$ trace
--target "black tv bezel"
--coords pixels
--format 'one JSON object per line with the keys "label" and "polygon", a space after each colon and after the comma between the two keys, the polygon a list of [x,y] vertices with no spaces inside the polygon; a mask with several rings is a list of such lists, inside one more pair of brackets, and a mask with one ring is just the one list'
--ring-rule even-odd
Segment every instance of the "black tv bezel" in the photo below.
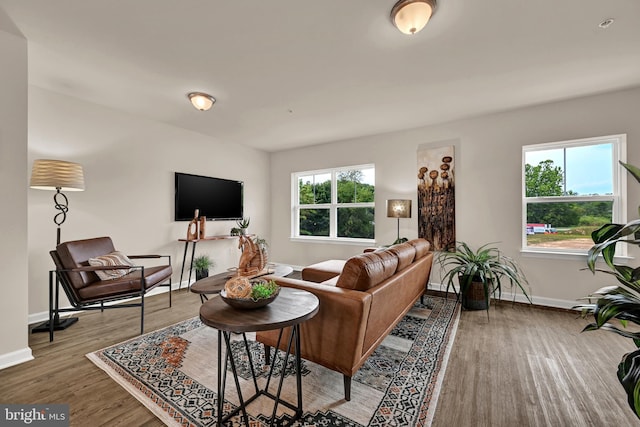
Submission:
{"label": "black tv bezel", "polygon": [[[174,174],[174,222],[182,222],[191,221],[193,217],[178,219],[178,182],[179,176],[188,176],[207,179],[208,180],[221,181],[240,184],[241,200],[240,210],[241,210],[239,217],[212,217],[206,216],[206,221],[233,221],[241,219],[244,217],[244,182],[239,180],[230,179],[217,177],[194,174],[176,171]],[[200,213],[200,215],[204,215],[204,213]]]}

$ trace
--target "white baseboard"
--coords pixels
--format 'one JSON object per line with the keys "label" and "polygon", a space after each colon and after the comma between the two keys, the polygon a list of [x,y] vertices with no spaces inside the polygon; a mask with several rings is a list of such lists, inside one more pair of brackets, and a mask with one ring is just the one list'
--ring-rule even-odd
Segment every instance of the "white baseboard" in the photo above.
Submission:
{"label": "white baseboard", "polygon": [[[578,301],[557,299],[542,297],[531,296],[532,303],[536,305],[555,308],[567,309],[571,309],[579,303]],[[520,303],[529,303],[525,296],[519,293],[515,293],[515,300],[512,292],[502,292],[502,301],[514,301]],[[445,292],[446,288],[445,285],[434,283],[430,283],[427,289]],[[453,293],[453,292],[450,288],[450,292]]]}
{"label": "white baseboard", "polygon": [[18,350],[8,353],[0,355],[0,370],[16,365],[29,361],[34,359],[31,349],[28,347],[23,349]]}
{"label": "white baseboard", "polygon": [[[30,325],[38,323],[47,322],[49,318],[49,313],[47,311],[31,314],[28,317],[28,324]],[[151,296],[168,292],[168,287],[164,286],[158,286],[150,291],[144,296]],[[105,306],[108,306],[136,300],[140,298],[131,298],[129,299],[124,299],[105,303]],[[73,312],[65,312],[60,314],[60,317],[63,318],[76,315],[82,311],[75,311]],[[179,283],[172,283],[171,289],[176,290],[180,288]],[[183,281],[182,287],[188,287],[187,281]],[[74,308],[70,305],[60,308]],[[96,304],[95,307],[99,307],[99,304]]]}

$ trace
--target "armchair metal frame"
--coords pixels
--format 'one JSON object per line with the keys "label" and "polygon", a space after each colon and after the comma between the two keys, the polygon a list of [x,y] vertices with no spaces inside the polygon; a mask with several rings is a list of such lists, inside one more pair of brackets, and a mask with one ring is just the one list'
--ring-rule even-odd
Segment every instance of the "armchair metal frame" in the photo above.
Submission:
{"label": "armchair metal frame", "polygon": [[[145,266],[90,266],[67,269],[62,267],[62,263],[56,250],[51,250],[50,254],[57,268],[49,271],[49,334],[50,342],[53,341],[55,325],[59,323],[59,312],[75,312],[81,310],[100,310],[117,308],[141,307],[140,334],[144,334],[144,298],[146,293],[159,286],[164,287],[169,287],[169,307],[172,307],[172,295],[171,288],[172,284],[171,275],[168,277],[169,283],[160,283],[148,289],[146,287]],[[69,278],[69,273],[92,272],[103,270],[118,270],[127,269],[133,271],[140,270],[140,290],[132,292],[118,294],[88,301],[81,301],[77,296]],[[73,308],[59,308],[60,284]],[[133,259],[168,258],[168,265],[171,266],[171,255],[134,255],[128,258]],[[140,302],[109,305],[103,303],[140,297]]]}

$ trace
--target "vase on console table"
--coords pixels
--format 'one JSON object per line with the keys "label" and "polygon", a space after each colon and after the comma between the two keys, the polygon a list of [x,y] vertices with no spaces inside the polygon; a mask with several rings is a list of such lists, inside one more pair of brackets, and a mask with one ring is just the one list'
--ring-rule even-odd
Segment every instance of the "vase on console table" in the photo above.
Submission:
{"label": "vase on console table", "polygon": [[206,234],[205,232],[206,224],[206,218],[205,216],[201,216],[199,219],[199,230],[198,234],[200,239],[204,239]]}
{"label": "vase on console table", "polygon": [[190,221],[188,225],[187,236],[187,240],[197,240],[199,235],[199,218],[198,220],[199,213],[199,209],[196,209],[194,214],[194,218]]}

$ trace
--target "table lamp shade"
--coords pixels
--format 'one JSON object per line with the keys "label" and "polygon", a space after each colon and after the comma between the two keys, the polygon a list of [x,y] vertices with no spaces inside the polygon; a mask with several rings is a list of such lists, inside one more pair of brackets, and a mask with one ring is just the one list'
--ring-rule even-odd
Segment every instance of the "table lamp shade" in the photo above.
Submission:
{"label": "table lamp shade", "polygon": [[391,199],[387,201],[387,217],[392,218],[411,218],[411,200]]}
{"label": "table lamp shade", "polygon": [[80,164],[66,161],[56,160],[39,159],[34,161],[30,183],[30,187],[35,189],[50,190],[54,190],[58,189],[68,191],[85,191],[83,169]]}

